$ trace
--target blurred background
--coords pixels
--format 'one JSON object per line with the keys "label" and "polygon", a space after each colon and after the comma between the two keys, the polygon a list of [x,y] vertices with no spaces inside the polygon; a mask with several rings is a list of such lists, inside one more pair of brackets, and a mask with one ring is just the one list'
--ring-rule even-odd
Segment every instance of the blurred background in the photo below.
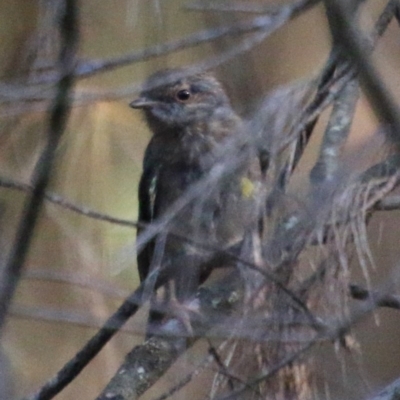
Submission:
{"label": "blurred background", "polygon": [[[2,344],[1,376],[10,400],[29,394],[62,367],[95,332],[97,328],[138,284],[134,251],[135,229],[92,219],[46,201],[37,227],[23,276],[14,299]],[[143,79],[159,68],[190,65],[213,58],[235,46],[238,37],[225,37],[216,41],[94,75],[76,82],[74,107],[57,153],[57,159],[48,190],[61,196],[67,201],[118,218],[135,221],[137,216],[137,189],[144,149],[149,139],[149,133],[140,113],[129,108],[128,103],[134,98]],[[58,45],[51,16],[51,1],[1,0],[0,8],[0,177],[27,184],[42,147],[48,119],[46,98],[50,92],[31,84],[36,72],[49,69]],[[79,58],[84,60],[117,58],[140,49],[184,37],[195,32],[254,17],[252,13],[190,10],[190,0],[86,0],[80,2],[80,37]],[[331,43],[328,25],[322,5],[318,5],[287,24],[254,48],[215,68],[216,75],[223,81],[237,111],[245,118],[267,94],[283,86],[315,76],[327,60]],[[326,345],[314,353],[319,366],[317,378],[322,398],[362,398],[398,377],[400,370],[400,320],[398,312],[386,309],[361,322],[355,331],[360,343],[360,352],[334,354]],[[118,334],[72,384],[56,398],[61,400],[94,398],[114,374],[127,352],[143,339],[143,316],[139,315],[130,322],[125,331]],[[369,272],[374,285],[392,292],[399,291],[399,212],[376,212],[368,228],[369,240],[377,267]],[[377,120],[363,95],[359,101],[350,139],[346,147],[347,161],[365,166],[385,151]],[[400,33],[394,20],[376,49],[374,60],[396,99],[400,99]],[[1,260],[7,258],[26,194],[7,188],[0,188]],[[315,136],[292,182],[292,190],[298,194],[308,183],[308,174],[317,156],[321,137]],[[363,9],[362,22],[367,31],[372,26],[387,1],[368,1]],[[242,1],[248,5],[272,5],[280,2],[260,1]],[[354,281],[365,283],[364,275],[354,267]],[[319,121],[319,133],[323,130],[326,118]],[[197,390],[201,399],[206,393]]]}

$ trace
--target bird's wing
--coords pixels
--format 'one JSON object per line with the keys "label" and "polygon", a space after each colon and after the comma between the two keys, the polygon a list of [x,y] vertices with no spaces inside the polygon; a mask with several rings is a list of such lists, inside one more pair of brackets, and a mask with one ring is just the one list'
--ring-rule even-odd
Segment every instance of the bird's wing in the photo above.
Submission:
{"label": "bird's wing", "polygon": [[[146,164],[139,184],[139,223],[150,224],[155,217],[155,209],[156,193],[158,173],[159,168],[151,167],[146,167]],[[142,281],[146,278],[149,272],[151,262],[154,248],[154,241],[151,239],[137,256],[138,268],[140,279]],[[138,226],[138,237],[145,228]]]}

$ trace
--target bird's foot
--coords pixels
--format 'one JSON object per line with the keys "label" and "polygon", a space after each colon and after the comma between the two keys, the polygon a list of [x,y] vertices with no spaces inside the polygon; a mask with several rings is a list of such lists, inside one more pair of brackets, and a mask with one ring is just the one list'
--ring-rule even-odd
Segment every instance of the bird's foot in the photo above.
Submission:
{"label": "bird's foot", "polygon": [[193,336],[194,333],[191,321],[194,315],[200,316],[198,300],[193,300],[189,302],[182,303],[174,297],[169,299],[168,306],[168,315],[172,317],[176,322],[177,320],[182,330],[183,327],[184,331],[183,334],[189,336]]}

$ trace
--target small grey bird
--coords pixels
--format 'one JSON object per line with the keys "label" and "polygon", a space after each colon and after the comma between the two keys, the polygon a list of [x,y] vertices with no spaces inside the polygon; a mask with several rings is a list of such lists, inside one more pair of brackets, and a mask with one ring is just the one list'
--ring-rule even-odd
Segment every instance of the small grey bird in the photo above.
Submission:
{"label": "small grey bird", "polygon": [[[152,137],[145,153],[142,176],[139,187],[139,222],[147,224],[168,213],[171,206],[195,184],[208,176],[212,168],[232,157],[238,157],[238,166],[231,169],[214,185],[207,186],[173,218],[166,231],[159,234],[138,254],[138,268],[141,281],[145,280],[152,268],[159,265],[167,274],[171,296],[181,305],[194,295],[199,285],[209,276],[211,269],[207,262],[211,253],[195,243],[203,243],[216,249],[227,248],[243,239],[245,232],[254,228],[257,217],[257,196],[260,186],[260,169],[257,159],[249,156],[250,152],[237,149],[229,140],[244,134],[243,123],[233,110],[229,100],[221,85],[215,77],[207,73],[185,76],[186,69],[170,69],[157,72],[148,78],[139,97],[129,104],[132,108],[143,109]],[[154,312],[150,317],[150,324],[159,319]],[[247,154],[245,160],[239,160],[241,152]]]}

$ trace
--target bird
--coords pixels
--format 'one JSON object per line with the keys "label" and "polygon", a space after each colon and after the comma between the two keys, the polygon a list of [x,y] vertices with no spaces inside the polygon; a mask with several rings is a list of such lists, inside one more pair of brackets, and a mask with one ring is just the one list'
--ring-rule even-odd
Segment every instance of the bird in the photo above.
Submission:
{"label": "bird", "polygon": [[[228,248],[243,240],[245,232],[253,228],[257,212],[257,195],[260,185],[260,165],[251,155],[250,146],[238,149],[228,141],[245,134],[244,121],[234,112],[229,98],[220,82],[209,72],[191,73],[185,68],[175,68],[158,71],[146,80],[138,98],[130,103],[130,107],[143,111],[149,129],[152,135],[145,152],[138,194],[139,205],[138,230],[139,237],[145,226],[167,215],[172,205],[188,192],[195,184],[208,177],[215,167],[231,157],[235,158],[240,154],[246,154],[244,160],[228,170],[217,183],[208,185],[172,217],[166,229],[159,233],[147,243],[137,256],[138,270],[141,282],[145,281],[150,272],[157,266],[164,272],[168,296],[167,304],[171,306],[173,298],[177,309],[184,309],[184,304],[195,294],[197,289],[209,277],[213,267],[207,263],[211,256],[200,243],[216,248]],[[148,326],[156,329],[162,319],[159,313],[150,311]],[[186,330],[191,330],[186,313],[182,311],[180,315]]]}

